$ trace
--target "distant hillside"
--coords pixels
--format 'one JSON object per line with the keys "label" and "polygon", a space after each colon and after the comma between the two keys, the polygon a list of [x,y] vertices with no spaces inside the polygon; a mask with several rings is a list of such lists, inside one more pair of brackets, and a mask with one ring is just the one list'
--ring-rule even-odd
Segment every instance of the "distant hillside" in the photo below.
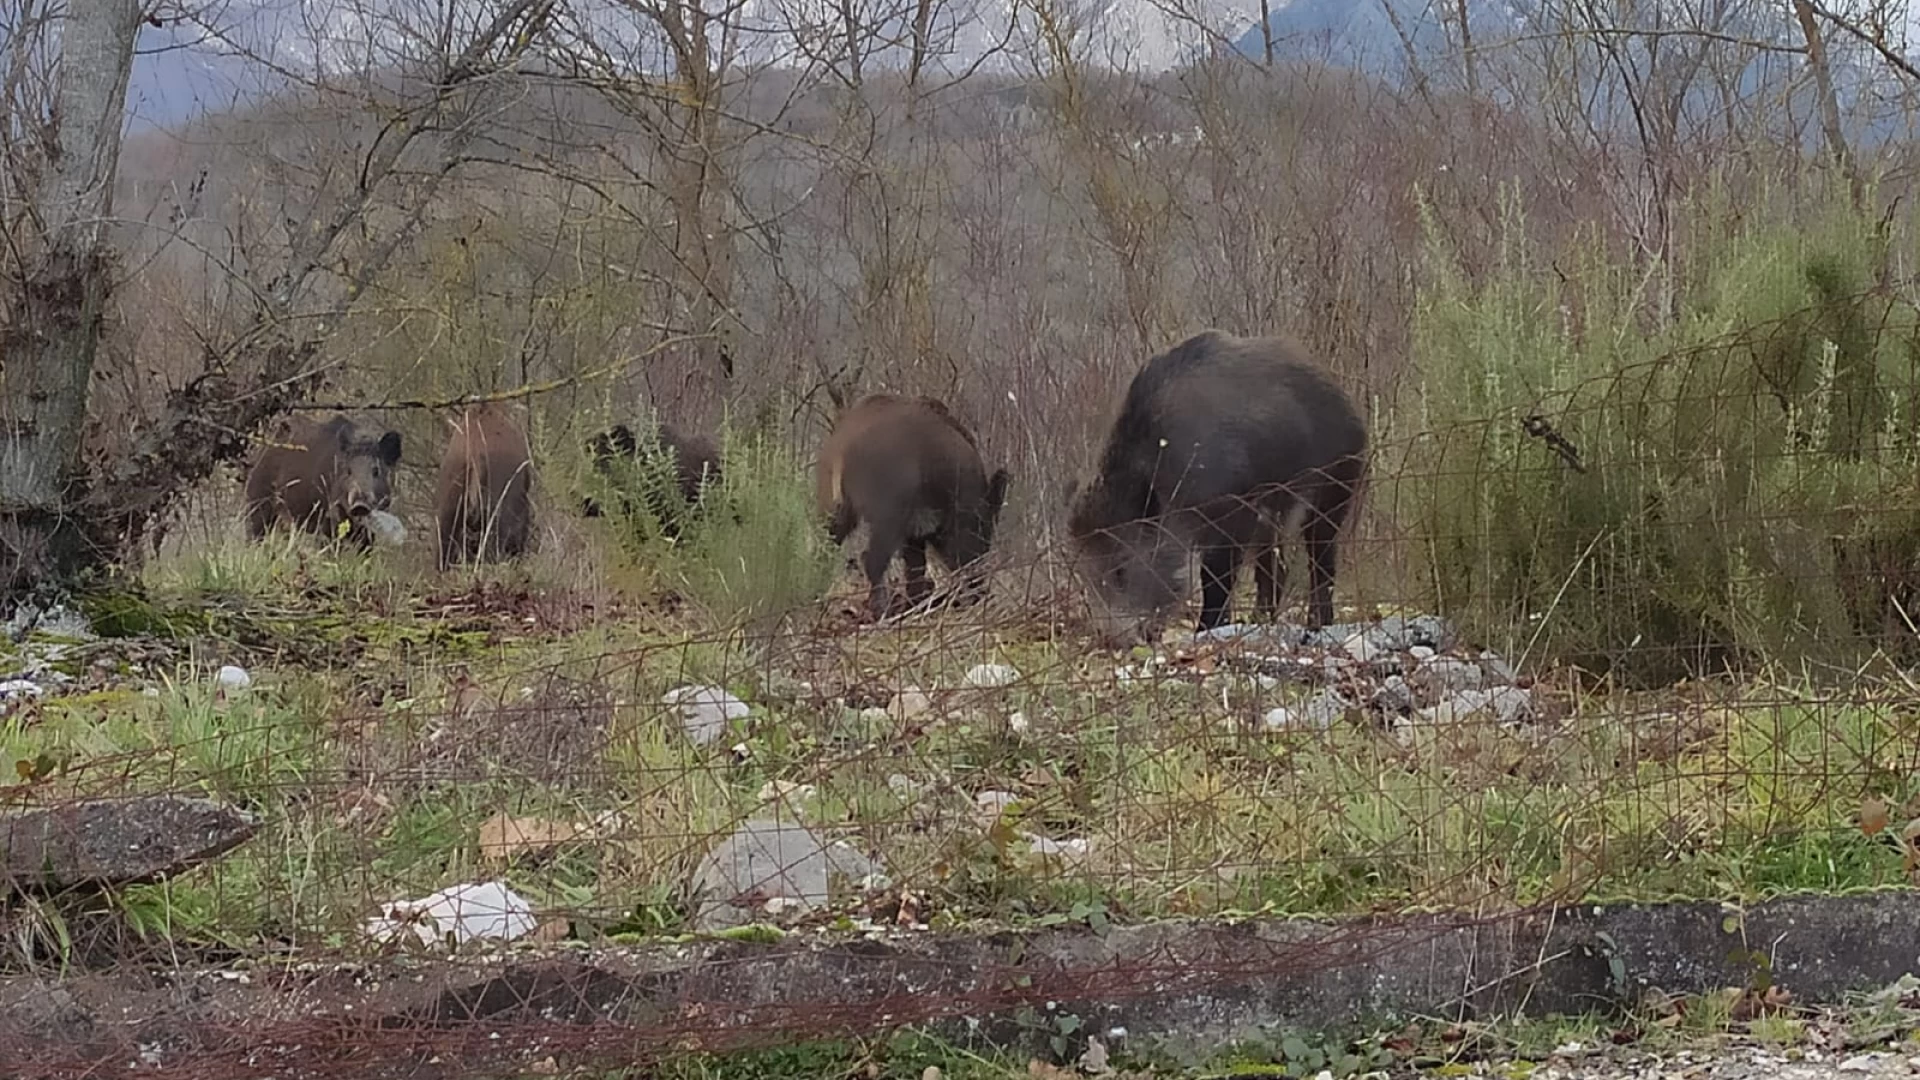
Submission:
{"label": "distant hillside", "polygon": [[[1275,5],[1270,18],[1275,60],[1304,58],[1331,65],[1352,67],[1398,85],[1407,86],[1410,58],[1422,76],[1456,88],[1460,84],[1459,30],[1438,13],[1455,9],[1431,0],[1289,0]],[[1682,109],[1681,126],[1704,125],[1725,117],[1728,101],[1768,102],[1770,115],[1792,114],[1802,121],[1810,143],[1819,136],[1809,123],[1816,104],[1799,55],[1676,36],[1655,39],[1621,36],[1612,43],[1632,71],[1653,71],[1655,50],[1662,50],[1670,66],[1683,55],[1710,54],[1714,61],[1697,72]],[[1836,87],[1852,140],[1867,144],[1911,137],[1899,97],[1913,92],[1878,59],[1838,36],[1829,42]],[[1576,40],[1591,40],[1555,18],[1557,9],[1528,0],[1467,0],[1468,23],[1484,69],[1494,74],[1517,58],[1502,42],[1573,30]],[[1599,117],[1620,126],[1632,122],[1631,102],[1614,66],[1595,64],[1584,68],[1581,91]],[[1725,24],[1715,29],[1745,40],[1800,47],[1799,32],[1781,9]],[[1632,28],[1669,34],[1688,26],[1656,5],[1643,5],[1628,12]],[[1264,57],[1264,33],[1257,21],[1234,44],[1248,57]],[[1498,94],[1500,79],[1483,79],[1484,91]],[[1538,50],[1537,40],[1523,47]]]}
{"label": "distant hillside", "polygon": [[[275,68],[300,75],[322,67],[337,71],[400,65],[406,36],[387,28],[371,34],[360,11],[380,9],[376,0],[352,9],[286,0],[232,0],[219,8],[220,42],[194,26],[145,29],[130,95],[131,128],[173,128],[193,117],[254,102],[286,84]],[[1410,57],[1424,76],[1458,89],[1457,29],[1443,24],[1435,0],[1274,0],[1270,22],[1276,58],[1348,67],[1405,86]],[[1134,72],[1163,72],[1188,62],[1223,36],[1248,57],[1264,56],[1257,0],[1071,0],[1066,8],[1087,34],[1088,59]],[[1814,105],[1798,56],[1712,45],[1718,62],[1741,64],[1725,88],[1702,77],[1685,102],[1686,119],[1703,122],[1724,115],[1728,96],[1786,106],[1804,121]],[[1005,35],[1014,0],[945,0],[935,35],[950,68],[982,67],[1007,73],[1032,70],[1021,54],[1035,45],[1030,34]],[[753,31],[743,35],[742,56],[758,65],[788,66],[831,51],[829,9],[817,0],[748,0],[738,17]],[[1910,137],[1894,95],[1912,93],[1880,61],[1836,40],[1835,72],[1852,138],[1867,143]],[[1467,0],[1468,22],[1490,73],[1514,58],[1501,42],[1560,29],[1534,0]],[[1585,65],[1586,95],[1615,124],[1631,121],[1629,101],[1612,67]],[[910,7],[897,4],[897,13],[876,29],[876,39],[889,42],[866,58],[871,69],[904,64]],[[1766,22],[1731,27],[1741,37],[1798,46],[1797,32],[1780,12]],[[1619,38],[1618,47],[1636,69],[1645,71],[1651,47],[1645,39]],[[1634,9],[1645,28],[1673,28],[1652,5]],[[630,24],[608,23],[599,30],[611,40],[636,40]],[[1169,10],[1200,13],[1211,33],[1165,14]],[[1664,38],[1668,57],[1699,43]],[[1501,80],[1482,80],[1488,93],[1499,93]],[[644,64],[648,50],[635,47],[630,54]]]}

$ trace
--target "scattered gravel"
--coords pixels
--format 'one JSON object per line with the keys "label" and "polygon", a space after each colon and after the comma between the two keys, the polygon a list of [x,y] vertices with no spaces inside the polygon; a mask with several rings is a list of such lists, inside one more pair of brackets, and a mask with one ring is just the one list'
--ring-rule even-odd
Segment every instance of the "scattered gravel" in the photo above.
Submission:
{"label": "scattered gravel", "polygon": [[[1808,1050],[1785,1051],[1774,1049],[1734,1046],[1653,1054],[1601,1055],[1557,1058],[1535,1065],[1530,1072],[1520,1063],[1501,1061],[1475,1062],[1467,1072],[1450,1071],[1448,1075],[1533,1080],[1883,1080],[1920,1076],[1920,1056],[1883,1051],[1844,1056],[1830,1055]],[[1431,1070],[1416,1075],[1434,1075]]]}

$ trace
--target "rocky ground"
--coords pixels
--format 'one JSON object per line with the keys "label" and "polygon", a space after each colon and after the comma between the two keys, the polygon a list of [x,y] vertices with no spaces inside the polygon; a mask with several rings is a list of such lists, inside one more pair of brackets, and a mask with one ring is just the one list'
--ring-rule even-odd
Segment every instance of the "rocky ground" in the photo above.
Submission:
{"label": "rocky ground", "polygon": [[1769,1049],[1753,1045],[1672,1050],[1668,1052],[1570,1056],[1534,1066],[1508,1061],[1481,1062],[1442,1071],[1449,1076],[1498,1077],[1504,1080],[1734,1080],[1882,1080],[1920,1075],[1920,1053],[1883,1051],[1839,1057],[1812,1051]]}

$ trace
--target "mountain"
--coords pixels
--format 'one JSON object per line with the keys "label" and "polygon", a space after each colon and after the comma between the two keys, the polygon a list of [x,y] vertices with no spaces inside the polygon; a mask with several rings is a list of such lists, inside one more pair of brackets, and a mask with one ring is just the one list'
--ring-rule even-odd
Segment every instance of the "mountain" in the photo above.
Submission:
{"label": "mountain", "polygon": [[[1796,53],[1755,49],[1685,37],[1688,24],[1658,4],[1620,5],[1618,28],[1656,32],[1601,39],[1556,17],[1566,7],[1527,0],[1465,0],[1468,23],[1484,70],[1496,73],[1514,58],[1502,41],[1531,40],[1537,51],[1551,35],[1566,33],[1590,50],[1606,45],[1630,71],[1654,71],[1657,50],[1672,69],[1685,54],[1711,53],[1718,70],[1702,67],[1683,98],[1680,123],[1710,129],[1727,116],[1727,98],[1764,104],[1755,114],[1778,118],[1785,111],[1804,120],[1817,114],[1813,88]],[[1410,83],[1409,58],[1422,78],[1456,90],[1462,82],[1457,23],[1439,13],[1458,10],[1450,0],[1278,0],[1269,17],[1275,60],[1304,59],[1353,68],[1405,89]],[[1834,83],[1851,140],[1868,145],[1915,136],[1905,123],[1902,78],[1852,40],[1829,34],[1828,46]],[[1581,96],[1593,118],[1624,132],[1634,123],[1632,99],[1612,62],[1580,64]],[[1731,37],[1799,49],[1800,33],[1781,6],[1732,17],[1713,30]],[[1239,52],[1253,58],[1264,58],[1265,36],[1257,20],[1234,43]],[[1482,78],[1484,92],[1499,99],[1501,79]],[[1801,125],[1807,143],[1817,143],[1822,135],[1812,124]]]}
{"label": "mountain", "polygon": [[[129,128],[175,128],[193,117],[245,105],[285,87],[289,79],[319,71],[375,70],[405,65],[408,42],[432,36],[431,29],[404,19],[426,9],[408,0],[229,0],[218,7],[218,32],[184,22],[143,30],[129,97]],[[1454,0],[1272,0],[1270,19],[1276,59],[1304,59],[1358,70],[1405,87],[1410,53],[1423,77],[1457,89],[1460,66],[1453,30],[1435,12],[1455,10]],[[1077,51],[1091,63],[1146,72],[1166,71],[1189,62],[1225,42],[1253,59],[1265,55],[1258,0],[1055,0],[1076,32]],[[942,67],[1025,73],[1047,54],[1026,4],[1016,0],[939,0],[934,36],[946,52]],[[735,9],[740,31],[732,44],[741,60],[760,65],[786,65],[837,51],[842,0],[745,0]],[[1901,122],[1889,86],[1898,80],[1881,60],[1837,39],[1830,42],[1836,82],[1853,138],[1870,142],[1913,135]],[[1499,43],[1564,30],[1537,0],[1464,0],[1470,27],[1490,72],[1512,57]],[[1736,96],[1787,99],[1795,115],[1812,116],[1812,87],[1799,75],[1799,56],[1716,47],[1721,55],[1745,56],[1730,85]],[[665,66],[633,18],[614,0],[570,0],[568,24],[588,26],[598,42],[624,48],[629,63],[645,68]],[[866,58],[870,67],[904,67],[912,6],[892,0],[852,0],[886,43]],[[1611,124],[1631,122],[1631,101],[1610,65],[1585,64],[1582,91]],[[1741,38],[1797,45],[1797,31],[1782,13],[1769,11],[1767,22],[1727,28]],[[1651,49],[1699,47],[1683,40],[1624,37],[1610,39],[1631,67],[1645,71]],[[1700,79],[1682,109],[1689,120],[1725,115],[1721,87]],[[1640,29],[1674,29],[1658,3],[1623,6]],[[492,10],[477,2],[463,14],[472,21]],[[1485,78],[1487,92],[1498,95],[1501,79]]]}

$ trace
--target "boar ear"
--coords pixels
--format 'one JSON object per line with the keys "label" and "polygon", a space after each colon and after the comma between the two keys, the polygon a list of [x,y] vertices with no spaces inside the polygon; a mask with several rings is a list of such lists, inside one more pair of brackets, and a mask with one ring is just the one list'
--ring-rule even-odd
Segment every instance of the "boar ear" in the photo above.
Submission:
{"label": "boar ear", "polygon": [[997,511],[1003,508],[1006,496],[1010,485],[1011,477],[1009,470],[1003,467],[996,470],[989,479],[986,495],[988,505]]}
{"label": "boar ear", "polygon": [[398,431],[389,430],[381,438],[377,448],[380,459],[390,467],[397,464],[401,458],[402,448],[402,437]]}

